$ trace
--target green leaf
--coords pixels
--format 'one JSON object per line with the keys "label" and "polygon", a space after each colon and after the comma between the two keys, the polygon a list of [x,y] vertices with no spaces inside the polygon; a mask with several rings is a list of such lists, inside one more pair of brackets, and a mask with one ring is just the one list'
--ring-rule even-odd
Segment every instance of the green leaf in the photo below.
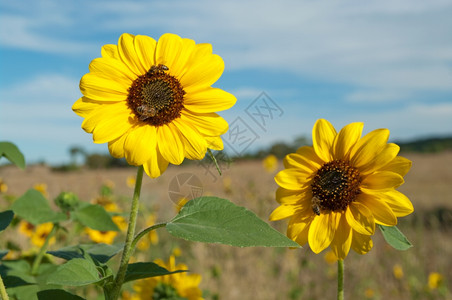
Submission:
{"label": "green leaf", "polygon": [[401,231],[395,226],[388,227],[388,226],[379,225],[379,227],[382,233],[384,238],[388,244],[389,244],[394,248],[398,250],[406,250],[412,247],[412,245]]}
{"label": "green leaf", "polygon": [[55,251],[47,251],[47,253],[57,257],[62,258],[68,260],[75,258],[84,258],[83,251],[89,254],[92,258],[101,263],[105,263],[118,253],[123,249],[123,244],[113,245],[104,244],[100,244],[85,244],[73,246],[65,247]]}
{"label": "green leaf", "polygon": [[55,273],[49,276],[48,275],[47,284],[52,284],[74,286],[82,286],[98,282],[102,280],[102,279],[94,263],[88,260],[79,258],[75,258],[58,267]]}
{"label": "green leaf", "polygon": [[7,253],[8,255],[9,250],[0,250],[0,261]]}
{"label": "green leaf", "polygon": [[81,297],[70,293],[60,289],[52,289],[48,290],[40,291],[37,294],[38,300],[47,300],[51,299],[66,300],[83,300],[85,299]]}
{"label": "green leaf", "polygon": [[270,247],[300,247],[299,245],[271,227],[252,212],[242,207],[240,207],[227,200],[215,197],[201,197],[190,201],[183,207],[177,216],[166,225],[166,229],[174,236],[188,240],[195,241],[213,243],[218,243],[241,247],[259,246]]}
{"label": "green leaf", "polygon": [[50,222],[56,223],[63,220],[67,219],[66,215],[62,213],[56,212],[51,209],[46,198],[38,191],[34,189],[29,189],[28,191],[13,203],[12,208],[15,214],[35,225]]}
{"label": "green leaf", "polygon": [[21,278],[17,276],[7,276],[3,278],[2,277],[5,286],[6,288],[10,288],[27,285],[32,285],[35,283],[29,283],[25,281]]}
{"label": "green leaf", "polygon": [[26,168],[25,167],[25,159],[23,155],[16,145],[12,143],[8,142],[0,142],[0,157],[4,156],[5,157],[12,163],[16,165],[18,167],[22,169]]}
{"label": "green leaf", "polygon": [[188,270],[179,270],[171,272],[164,268],[154,263],[150,262],[140,262],[138,263],[133,263],[128,265],[126,273],[124,282],[126,282],[145,278],[159,276],[166,275],[183,272],[185,272]]}
{"label": "green leaf", "polygon": [[94,205],[90,204],[79,209],[73,212],[73,216],[82,224],[95,230],[102,231],[120,231],[116,224],[112,220],[110,215],[102,206],[98,205]]}
{"label": "green leaf", "polygon": [[10,210],[6,210],[8,211],[0,212],[0,231],[4,230],[10,223],[12,220],[14,216],[14,213]]}

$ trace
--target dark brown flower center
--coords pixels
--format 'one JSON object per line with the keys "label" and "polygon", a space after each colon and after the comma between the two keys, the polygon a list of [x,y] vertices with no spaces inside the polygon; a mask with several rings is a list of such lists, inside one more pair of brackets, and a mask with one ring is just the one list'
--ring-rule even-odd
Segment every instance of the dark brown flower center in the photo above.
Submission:
{"label": "dark brown flower center", "polygon": [[312,207],[315,213],[318,214],[322,211],[342,211],[346,209],[350,203],[354,201],[360,192],[360,188],[361,179],[359,171],[348,163],[350,162],[340,160],[334,160],[323,165],[317,172],[311,185],[313,197],[312,203]]}
{"label": "dark brown flower center", "polygon": [[136,116],[139,120],[154,126],[160,126],[169,123],[179,117],[184,106],[183,103],[185,93],[179,81],[174,77],[166,73],[169,69],[165,66],[160,64],[156,66],[152,66],[146,74],[142,75],[135,79],[128,91],[128,95],[127,100],[129,108],[132,109]]}

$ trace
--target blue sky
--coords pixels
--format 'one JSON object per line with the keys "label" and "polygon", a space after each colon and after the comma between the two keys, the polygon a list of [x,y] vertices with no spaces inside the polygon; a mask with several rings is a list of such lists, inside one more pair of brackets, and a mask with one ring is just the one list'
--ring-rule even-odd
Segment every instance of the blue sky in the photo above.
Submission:
{"label": "blue sky", "polygon": [[[366,131],[384,127],[391,129],[391,140],[408,140],[420,137],[452,135],[452,2],[436,0],[330,1],[115,1],[0,0],[0,140],[9,140],[18,145],[30,163],[42,160],[55,164],[69,161],[68,149],[75,144],[93,152],[106,152],[106,145],[93,145],[91,137],[80,128],[82,119],[71,111],[71,106],[81,95],[78,89],[79,80],[88,70],[89,61],[99,56],[102,45],[116,43],[121,33],[144,34],[157,38],[167,32],[213,45],[214,52],[222,56],[225,62],[225,73],[215,85],[236,95],[237,105],[222,115],[231,123],[237,124],[238,117],[254,135],[248,149],[262,147],[276,141],[290,141],[301,135],[309,137],[316,118],[327,118],[338,128],[355,121],[364,121]],[[279,110],[263,119],[253,115],[253,109],[262,108],[262,97]]]}

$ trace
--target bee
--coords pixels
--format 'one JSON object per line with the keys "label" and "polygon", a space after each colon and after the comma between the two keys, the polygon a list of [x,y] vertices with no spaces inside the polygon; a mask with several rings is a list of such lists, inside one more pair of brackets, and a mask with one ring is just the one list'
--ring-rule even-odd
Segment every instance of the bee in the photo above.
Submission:
{"label": "bee", "polygon": [[320,215],[320,203],[321,203],[320,199],[315,196],[311,199],[311,206],[313,211],[316,215]]}
{"label": "bee", "polygon": [[162,71],[160,72],[168,71],[169,69],[166,65],[160,64],[156,65],[152,65],[148,72],[148,73],[152,73],[151,74],[155,72]]}
{"label": "bee", "polygon": [[140,115],[139,118],[140,121],[143,121],[151,117],[154,117],[157,113],[156,109],[154,107],[150,107],[147,105],[141,105],[136,108],[137,113]]}

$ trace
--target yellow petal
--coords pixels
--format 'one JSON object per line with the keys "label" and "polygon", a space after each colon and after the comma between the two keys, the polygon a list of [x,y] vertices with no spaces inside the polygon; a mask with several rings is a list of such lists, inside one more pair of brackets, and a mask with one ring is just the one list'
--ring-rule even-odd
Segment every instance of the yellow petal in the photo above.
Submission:
{"label": "yellow petal", "polygon": [[399,186],[404,183],[403,177],[396,173],[391,172],[387,171],[380,171],[371,174],[365,177],[362,182],[361,185],[362,188],[372,190],[387,190],[395,188]]}
{"label": "yellow petal", "polygon": [[159,150],[155,148],[151,148],[153,149],[150,149],[151,153],[150,158],[147,162],[145,162],[143,166],[145,171],[148,176],[152,178],[156,178],[160,176],[167,169],[169,162],[161,155]]}
{"label": "yellow petal", "polygon": [[315,216],[312,212],[308,214],[304,213],[300,213],[293,216],[290,220],[288,224],[287,232],[287,236],[291,239],[297,242],[298,244],[303,245],[308,242],[308,235],[310,226]]}
{"label": "yellow petal", "polygon": [[103,143],[115,140],[126,132],[134,125],[133,122],[132,114],[124,102],[115,103],[101,106],[90,114],[82,123],[82,127],[85,131],[93,133],[93,139],[95,143]]}
{"label": "yellow petal", "polygon": [[123,158],[125,155],[124,148],[124,144],[127,137],[127,134],[125,134],[113,141],[110,141],[108,144],[109,151],[112,156],[116,158]]}
{"label": "yellow petal", "polygon": [[128,67],[120,60],[110,58],[106,58],[102,57],[103,58],[97,58],[91,61],[89,68],[90,72],[96,73],[96,75],[101,76],[105,78],[114,78],[114,80],[121,80],[123,87],[129,87],[132,83],[137,77],[134,73],[132,73]]}
{"label": "yellow petal", "polygon": [[353,230],[353,234],[351,246],[352,249],[359,254],[365,254],[371,250],[373,246],[373,243],[370,235],[364,235],[360,234]]}
{"label": "yellow petal", "polygon": [[319,119],[315,124],[312,133],[313,143],[313,147],[317,156],[325,162],[328,162],[332,160],[332,152],[333,142],[337,133],[333,126],[328,121],[323,119]]}
{"label": "yellow petal", "polygon": [[120,60],[120,58],[117,45],[109,44],[102,46],[101,53],[102,57],[115,59]]}
{"label": "yellow petal", "polygon": [[276,201],[281,204],[291,205],[298,204],[304,206],[309,206],[312,204],[310,204],[312,197],[312,192],[307,188],[301,191],[299,190],[288,190],[281,187],[279,187],[276,192]]}
{"label": "yellow petal", "polygon": [[161,126],[157,128],[158,146],[160,152],[165,159],[171,163],[177,165],[181,164],[184,159],[184,152],[185,154],[184,146],[181,140],[180,132],[179,131],[174,124],[170,123]]}
{"label": "yellow petal", "polygon": [[305,162],[309,164],[311,169],[316,171],[321,168],[321,167],[325,162],[318,157],[313,147],[309,146],[302,146],[295,152],[300,155],[304,158]]}
{"label": "yellow petal", "polygon": [[197,46],[187,63],[190,67],[186,71],[180,79],[182,85],[188,94],[205,88],[210,86],[218,80],[222,74],[224,69],[224,64],[223,60],[220,56],[213,54],[204,52],[205,48],[201,49],[202,57],[199,52],[200,50],[197,44]]}
{"label": "yellow petal", "polygon": [[352,230],[346,219],[345,213],[339,213],[338,216],[340,219],[340,221],[333,240],[331,243],[331,249],[335,255],[338,260],[342,260],[345,259],[349,252],[351,246],[352,240]]}
{"label": "yellow petal", "polygon": [[330,213],[321,214],[315,217],[311,224],[309,231],[308,237],[309,241],[309,245],[314,253],[318,254],[330,245],[333,239],[339,224],[341,213],[329,212]]}
{"label": "yellow petal", "polygon": [[149,70],[152,66],[156,65],[155,60],[155,51],[157,43],[153,38],[147,36],[141,35],[136,35],[134,41],[134,47],[138,58],[141,65],[144,70]]}
{"label": "yellow petal", "polygon": [[398,145],[391,143],[390,144],[386,144],[381,152],[379,153],[372,159],[366,164],[360,167],[359,170],[361,175],[366,175],[376,171],[377,170],[391,162],[397,155],[400,149]]}
{"label": "yellow petal", "polygon": [[297,168],[302,170],[305,172],[312,173],[313,177],[314,176],[318,169],[316,169],[314,165],[308,160],[304,157],[300,155],[297,153],[290,153],[283,159],[283,163],[285,168]]}
{"label": "yellow petal", "polygon": [[202,135],[207,136],[219,136],[227,132],[228,128],[228,124],[222,117],[215,113],[202,113],[204,114],[196,113],[192,113],[186,110],[184,110],[180,117],[181,121],[189,123],[195,127]]}
{"label": "yellow petal", "polygon": [[191,93],[187,93],[184,97],[184,107],[193,112],[200,113],[206,113],[222,111],[231,108],[235,104],[237,100],[234,95],[217,88],[210,87],[203,90]]}
{"label": "yellow petal", "polygon": [[395,215],[389,205],[381,198],[376,195],[371,195],[363,193],[358,196],[358,202],[363,204],[369,208],[372,213],[374,217],[375,223],[382,225],[389,226],[393,226],[397,224],[397,219]]}
{"label": "yellow petal", "polygon": [[153,126],[141,123],[141,124],[133,128],[128,132],[127,137],[124,144],[125,156],[128,163],[137,166],[142,165],[149,160],[151,153],[148,149],[155,148],[157,140],[156,128]]}
{"label": "yellow petal", "polygon": [[362,132],[364,124],[361,122],[355,122],[357,123],[352,123],[345,126],[341,130],[334,140],[333,145],[334,155],[333,153],[335,159],[339,159],[348,160],[349,158],[349,153],[352,147],[358,142],[361,137]]}
{"label": "yellow petal", "polygon": [[351,150],[350,155],[352,165],[358,168],[367,164],[371,162],[384,148],[388,140],[389,136],[389,129],[378,129],[369,133],[359,140]]}
{"label": "yellow petal", "polygon": [[347,209],[345,214],[348,224],[356,231],[362,234],[370,235],[374,234],[375,228],[375,223],[374,218],[372,213],[368,207],[356,201],[351,203]]}
{"label": "yellow petal", "polygon": [[157,43],[156,51],[155,56],[156,60],[156,64],[162,64],[168,67],[170,74],[176,77],[180,80],[179,73],[175,73],[174,71],[180,72],[179,71],[180,66],[178,66],[179,62],[179,56],[183,53],[182,49],[183,45],[182,38],[174,34],[166,33],[160,37]]}
{"label": "yellow petal", "polygon": [[145,74],[148,70],[144,69],[141,63],[138,55],[135,49],[134,40],[135,36],[131,34],[125,33],[120,36],[118,43],[118,50],[120,58],[123,62],[132,72],[138,76]]}
{"label": "yellow petal", "polygon": [[402,176],[402,177],[406,175],[410,169],[412,164],[413,163],[409,160],[403,157],[399,156],[396,156],[392,161],[381,168],[380,167],[379,171],[389,171],[394,172]]}
{"label": "yellow petal", "polygon": [[222,137],[205,137],[205,139],[207,143],[207,148],[214,150],[223,150],[224,148],[223,142],[221,138]]}
{"label": "yellow petal", "polygon": [[293,216],[299,210],[297,206],[291,205],[281,205],[275,209],[271,214],[269,218],[270,221],[275,221],[280,220]]}
{"label": "yellow petal", "polygon": [[192,39],[183,38],[182,41],[182,47],[179,56],[173,65],[171,70],[169,71],[171,75],[172,75],[179,79],[182,78],[186,71],[187,72],[191,67],[191,66],[188,62],[193,52],[196,48],[196,46],[195,41],[191,40]]}
{"label": "yellow petal", "polygon": [[101,104],[95,102],[91,102],[85,97],[81,97],[73,104],[72,109],[76,114],[84,118],[88,117],[89,114],[95,110],[100,107]]}
{"label": "yellow petal", "polygon": [[308,177],[310,174],[303,172],[299,169],[286,169],[281,171],[275,176],[275,180],[277,184],[283,188],[290,190],[301,190],[305,188],[307,184],[308,180]]}
{"label": "yellow petal", "polygon": [[192,160],[200,160],[204,158],[207,150],[207,145],[206,141],[200,134],[191,124],[184,122],[179,119],[177,119],[172,122],[179,130],[181,134],[182,141],[184,145],[185,153],[185,157]]}
{"label": "yellow petal", "polygon": [[96,101],[114,102],[125,101],[127,98],[128,93],[127,91],[128,87],[123,80],[115,80],[115,78],[106,78],[102,77],[101,73],[86,73],[82,78],[80,82],[80,90],[84,96],[85,96]]}
{"label": "yellow petal", "polygon": [[396,190],[392,190],[381,194],[381,196],[380,197],[387,203],[393,212],[396,217],[402,217],[412,213],[414,210],[413,206],[410,200],[402,193]]}

